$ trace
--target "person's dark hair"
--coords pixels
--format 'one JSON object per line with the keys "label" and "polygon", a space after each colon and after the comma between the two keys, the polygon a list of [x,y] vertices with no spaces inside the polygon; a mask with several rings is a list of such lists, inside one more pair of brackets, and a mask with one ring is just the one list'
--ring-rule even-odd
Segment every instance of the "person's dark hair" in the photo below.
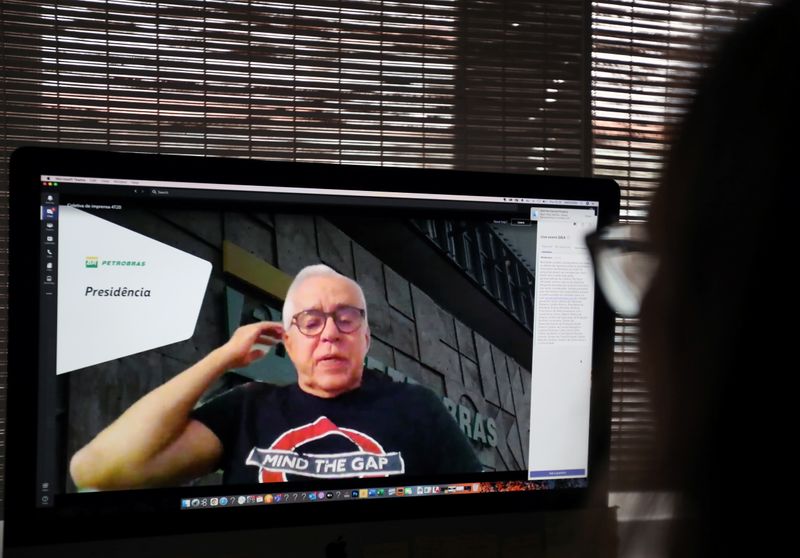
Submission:
{"label": "person's dark hair", "polygon": [[794,407],[800,406],[792,388],[800,339],[790,339],[797,329],[792,314],[800,285],[792,264],[798,250],[793,185],[798,184],[800,88],[800,1],[788,1],[762,11],[726,40],[706,74],[669,154],[662,183],[652,202],[649,228],[661,264],[642,308],[642,362],[651,379],[651,390],[659,424],[664,480],[681,492],[680,521],[671,538],[673,556],[717,556],[733,549],[759,549],[759,555],[770,555],[770,544],[788,540],[791,532],[778,533],[780,515],[788,513],[768,498],[797,482],[794,475]]}

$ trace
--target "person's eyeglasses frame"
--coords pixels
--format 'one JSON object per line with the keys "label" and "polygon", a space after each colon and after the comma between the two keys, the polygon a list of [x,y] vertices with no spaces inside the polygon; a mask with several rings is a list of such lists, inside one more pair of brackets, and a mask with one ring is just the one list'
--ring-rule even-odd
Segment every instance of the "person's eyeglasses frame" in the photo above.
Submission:
{"label": "person's eyeglasses frame", "polygon": [[[299,332],[307,337],[314,337],[321,334],[325,328],[329,318],[332,318],[338,331],[343,334],[350,334],[359,330],[363,324],[366,313],[364,309],[347,305],[336,307],[332,312],[326,312],[316,309],[309,309],[299,312],[292,317],[291,325],[296,326]],[[340,322],[340,318],[337,320],[337,313],[343,310],[356,310],[360,318],[356,326],[350,330],[342,329]],[[303,326],[298,321],[299,316],[311,314],[325,319],[321,320],[321,325],[316,332],[311,333]]]}
{"label": "person's eyeglasses frame", "polygon": [[[587,235],[585,241],[590,254],[594,270],[598,273],[607,258],[614,250],[625,253],[637,253],[646,257],[651,263],[652,267],[644,284],[640,285],[640,297],[634,308],[630,306],[630,301],[626,304],[622,303],[617,296],[613,295],[611,289],[600,280],[601,288],[606,299],[613,310],[622,317],[637,317],[641,306],[641,299],[649,287],[655,268],[658,264],[658,259],[653,246],[648,237],[645,225],[640,223],[614,223]],[[610,238],[606,236],[612,231],[623,231],[638,232],[638,238]]]}

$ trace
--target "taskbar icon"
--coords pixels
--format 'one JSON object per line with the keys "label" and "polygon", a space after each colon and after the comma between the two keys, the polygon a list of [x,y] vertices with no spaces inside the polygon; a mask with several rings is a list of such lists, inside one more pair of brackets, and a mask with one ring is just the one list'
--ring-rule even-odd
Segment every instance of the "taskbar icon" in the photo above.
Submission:
{"label": "taskbar icon", "polygon": [[497,492],[507,491],[504,481],[494,483],[462,483],[456,484],[380,487],[331,490],[320,490],[309,492],[291,492],[261,493],[227,496],[219,496],[213,495],[180,499],[180,509],[197,509],[268,505],[351,500],[374,499],[382,499],[390,497],[408,497],[433,496],[457,494],[471,494],[490,491]]}

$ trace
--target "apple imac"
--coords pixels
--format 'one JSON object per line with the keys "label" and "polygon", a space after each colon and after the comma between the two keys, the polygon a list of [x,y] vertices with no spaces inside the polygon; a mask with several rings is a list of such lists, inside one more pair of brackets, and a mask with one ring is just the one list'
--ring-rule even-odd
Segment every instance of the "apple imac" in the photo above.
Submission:
{"label": "apple imac", "polygon": [[[604,505],[610,417],[613,317],[597,292],[584,236],[618,217],[619,191],[613,180],[186,157],[27,147],[13,153],[11,170],[10,289],[6,517],[5,545],[13,551],[39,546],[157,537],[264,530],[267,534],[321,526],[410,519],[426,521]],[[271,322],[243,358],[214,360],[238,330]],[[213,371],[200,390],[180,379],[202,366]],[[324,270],[290,291],[295,276],[304,269]],[[155,400],[149,395],[171,389],[187,395]],[[195,426],[203,435],[179,437]]]}

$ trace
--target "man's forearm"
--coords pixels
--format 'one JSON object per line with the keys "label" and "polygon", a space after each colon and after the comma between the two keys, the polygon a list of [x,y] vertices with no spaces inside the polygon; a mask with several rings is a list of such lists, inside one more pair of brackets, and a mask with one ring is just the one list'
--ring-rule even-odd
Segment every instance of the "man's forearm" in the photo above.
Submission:
{"label": "man's forearm", "polygon": [[143,480],[136,478],[138,472],[147,470],[147,465],[183,434],[189,421],[189,414],[208,387],[231,365],[223,346],[208,354],[205,358],[146,395],[134,404],[73,457],[70,468],[75,484],[82,487],[102,488],[110,485],[119,486],[138,483]]}

